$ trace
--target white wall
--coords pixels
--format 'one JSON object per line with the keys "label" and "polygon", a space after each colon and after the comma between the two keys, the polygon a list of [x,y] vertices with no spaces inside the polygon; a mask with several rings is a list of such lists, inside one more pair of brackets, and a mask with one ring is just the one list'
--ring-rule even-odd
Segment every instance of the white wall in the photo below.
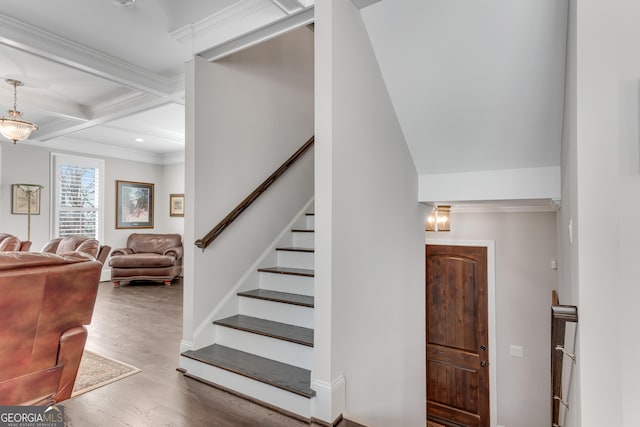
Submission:
{"label": "white wall", "polygon": [[[489,240],[495,242],[496,318],[496,338],[497,384],[498,409],[497,420],[498,425],[513,427],[537,427],[550,424],[550,343],[550,315],[551,291],[557,287],[559,273],[551,268],[551,261],[557,259],[556,212],[539,212],[535,213],[451,213],[452,232],[426,232],[428,241],[446,240]],[[510,345],[523,346],[524,358],[510,356]]]}
{"label": "white wall", "polygon": [[346,382],[346,417],[369,425],[382,426],[419,426],[425,423],[425,373],[424,209],[417,201],[418,177],[380,72],[360,14],[350,0],[337,0],[330,2],[318,2],[315,7],[316,63],[316,129],[317,143],[316,160],[316,359],[313,378],[330,383],[344,375]]}
{"label": "white wall", "polygon": [[184,234],[184,217],[172,217],[168,215],[169,203],[169,194],[183,194],[185,190],[185,176],[184,163],[178,163],[164,166],[163,171],[163,180],[164,192],[157,197],[157,201],[159,207],[164,207],[163,218],[165,221],[164,228],[167,233],[173,233]]}
{"label": "white wall", "polygon": [[31,232],[32,250],[37,251],[50,239],[49,231],[50,227],[50,172],[50,158],[49,151],[33,147],[15,144],[3,140],[0,144],[2,152],[0,172],[0,231],[16,235],[22,240],[27,240],[27,215],[11,215],[12,191],[12,184],[23,183],[39,184],[45,186],[41,191],[41,215],[31,215]]}
{"label": "white wall", "polygon": [[636,361],[640,348],[637,327],[640,322],[638,307],[640,303],[640,269],[637,261],[640,224],[636,216],[640,209],[640,152],[638,143],[640,136],[640,82],[640,59],[637,54],[640,37],[640,3],[622,0],[603,2],[597,0],[571,1],[571,13],[575,30],[575,43],[571,44],[575,57],[575,74],[570,76],[575,87],[575,99],[568,109],[575,115],[575,127],[568,136],[565,146],[571,147],[575,137],[575,193],[579,227],[573,230],[580,237],[571,245],[565,240],[562,249],[578,260],[577,276],[571,277],[573,298],[577,298],[579,322],[579,342],[577,357],[579,361],[580,425],[585,427],[607,425],[628,427],[640,425],[640,391],[637,386],[640,381],[640,367]]}
{"label": "white wall", "polygon": [[[204,236],[313,135],[313,33],[304,27],[211,64],[197,57],[187,68],[187,121],[186,166],[188,171],[186,193],[185,239],[190,243]],[[212,336],[206,334],[213,329],[207,317],[245,272],[313,195],[313,151],[312,149],[248,209],[205,251],[190,246],[186,255],[193,256],[193,266],[185,269],[185,308],[183,348],[211,344]],[[207,327],[200,336],[193,333],[199,326]]]}
{"label": "white wall", "polygon": [[[104,237],[101,243],[109,245],[115,248],[124,246],[128,235],[133,231],[155,233],[176,232],[182,234],[182,218],[175,221],[169,217],[169,209],[168,196],[169,192],[184,193],[184,163],[168,166],[110,158],[81,153],[64,152],[66,154],[105,159],[105,176]],[[11,184],[22,182],[39,184],[43,185],[41,204],[41,214],[32,216],[31,233],[32,251],[39,251],[52,236],[50,224],[51,182],[50,156],[52,152],[62,152],[52,149],[3,142],[0,146],[2,153],[0,168],[0,232],[12,233],[26,240],[27,219],[25,215],[11,215]],[[155,213],[154,228],[137,230],[127,229],[115,229],[115,180],[122,180],[154,183],[155,204],[154,209]]]}

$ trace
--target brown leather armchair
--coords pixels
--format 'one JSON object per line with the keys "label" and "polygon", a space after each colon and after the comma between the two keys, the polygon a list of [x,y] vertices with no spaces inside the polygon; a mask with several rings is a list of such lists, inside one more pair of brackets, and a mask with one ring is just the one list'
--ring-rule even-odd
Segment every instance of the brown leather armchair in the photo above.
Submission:
{"label": "brown leather armchair", "polygon": [[100,245],[97,240],[82,236],[68,236],[51,239],[42,249],[41,252],[53,253],[60,255],[69,252],[80,252],[88,254],[95,258],[104,265],[111,249],[111,247],[107,245]]}
{"label": "brown leather armchair", "polygon": [[111,268],[111,280],[115,287],[119,287],[121,282],[139,280],[162,281],[168,286],[182,271],[183,248],[180,234],[152,234],[132,233],[127,240],[127,248],[113,249],[109,264]]}
{"label": "brown leather armchair", "polygon": [[22,241],[15,236],[7,233],[0,233],[0,251],[29,251],[32,243],[31,241]]}
{"label": "brown leather armchair", "polygon": [[71,394],[87,337],[86,325],[91,323],[102,265],[91,257],[77,252],[62,256],[46,253],[18,252],[2,252],[0,256],[0,368],[0,406],[17,405],[47,405],[67,399]]}

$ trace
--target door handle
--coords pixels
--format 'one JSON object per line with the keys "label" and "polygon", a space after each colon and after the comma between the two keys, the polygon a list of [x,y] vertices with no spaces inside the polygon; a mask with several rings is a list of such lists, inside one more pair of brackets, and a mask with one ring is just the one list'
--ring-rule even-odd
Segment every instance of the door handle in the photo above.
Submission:
{"label": "door handle", "polygon": [[480,365],[482,368],[486,367],[487,363],[486,361],[482,361],[481,360]]}
{"label": "door handle", "polygon": [[482,351],[486,351],[487,349],[486,345],[481,345],[480,348]]}

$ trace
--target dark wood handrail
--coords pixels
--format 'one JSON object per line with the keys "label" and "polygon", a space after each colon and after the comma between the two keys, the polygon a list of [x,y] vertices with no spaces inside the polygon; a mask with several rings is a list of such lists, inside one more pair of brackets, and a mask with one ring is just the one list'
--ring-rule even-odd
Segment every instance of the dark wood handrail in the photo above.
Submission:
{"label": "dark wood handrail", "polygon": [[309,140],[304,143],[296,152],[250,194],[204,237],[195,241],[196,246],[204,250],[238,217],[259,197],[283,174],[314,144],[315,137],[313,135]]}
{"label": "dark wood handrail", "polygon": [[[565,353],[565,334],[567,322],[578,322],[577,306],[560,305],[558,299],[557,294],[554,290],[552,294],[551,319],[551,396],[552,426],[559,426],[560,418],[560,406],[566,398],[562,393],[562,383],[563,357]],[[572,357],[575,363],[575,353]]]}

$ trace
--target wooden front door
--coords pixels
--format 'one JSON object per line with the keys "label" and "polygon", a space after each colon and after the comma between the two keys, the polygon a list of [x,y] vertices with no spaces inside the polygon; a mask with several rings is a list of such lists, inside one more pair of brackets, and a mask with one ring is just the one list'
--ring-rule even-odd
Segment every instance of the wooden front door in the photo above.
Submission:
{"label": "wooden front door", "polygon": [[447,425],[489,427],[489,357],[488,338],[487,248],[481,247],[426,245],[426,328],[427,418]]}

